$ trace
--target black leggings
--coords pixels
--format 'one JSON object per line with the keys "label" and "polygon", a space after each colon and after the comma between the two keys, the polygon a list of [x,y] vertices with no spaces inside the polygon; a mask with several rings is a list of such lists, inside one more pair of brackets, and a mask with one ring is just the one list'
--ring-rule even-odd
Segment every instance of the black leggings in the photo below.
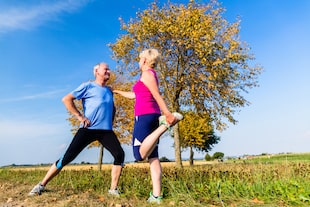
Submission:
{"label": "black leggings", "polygon": [[94,141],[98,141],[111,153],[114,158],[114,165],[123,165],[124,163],[124,152],[122,148],[120,143],[115,134],[112,130],[99,130],[83,128],[80,128],[75,135],[71,143],[68,148],[63,157],[56,161],[56,166],[59,170],[60,169],[75,159],[80,152],[87,146]]}

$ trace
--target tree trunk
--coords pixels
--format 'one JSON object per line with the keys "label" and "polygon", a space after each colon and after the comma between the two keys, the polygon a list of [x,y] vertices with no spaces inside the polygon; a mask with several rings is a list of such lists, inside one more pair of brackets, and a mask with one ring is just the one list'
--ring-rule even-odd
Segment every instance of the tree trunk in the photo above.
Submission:
{"label": "tree trunk", "polygon": [[183,166],[182,167],[181,151],[179,135],[179,127],[177,123],[173,128],[174,138],[175,155],[175,159],[176,167],[178,167],[182,168]]}
{"label": "tree trunk", "polygon": [[194,153],[193,148],[194,147],[190,146],[190,153],[189,162],[190,166],[193,166],[194,163],[193,162]]}
{"label": "tree trunk", "polygon": [[100,144],[100,149],[98,163],[98,171],[101,171],[102,169],[102,162],[103,158],[104,148],[102,144]]}

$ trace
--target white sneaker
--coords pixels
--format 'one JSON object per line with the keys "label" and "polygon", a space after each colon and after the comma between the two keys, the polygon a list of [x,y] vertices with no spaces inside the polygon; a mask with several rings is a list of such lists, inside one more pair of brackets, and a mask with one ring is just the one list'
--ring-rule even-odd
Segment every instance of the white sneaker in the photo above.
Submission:
{"label": "white sneaker", "polygon": [[113,190],[109,189],[111,190],[108,190],[108,194],[114,196],[119,197],[120,195],[120,193],[117,188]]}
{"label": "white sneaker", "polygon": [[159,117],[159,123],[160,125],[164,125],[169,129],[177,123],[183,119],[183,115],[177,112],[173,112],[172,114],[174,115],[177,120],[177,122],[172,125],[169,125],[166,120],[166,117],[163,115]]}
{"label": "white sneaker", "polygon": [[44,186],[40,183],[39,183],[35,186],[34,187],[28,195],[31,196],[37,195],[41,195],[45,188],[45,186]]}

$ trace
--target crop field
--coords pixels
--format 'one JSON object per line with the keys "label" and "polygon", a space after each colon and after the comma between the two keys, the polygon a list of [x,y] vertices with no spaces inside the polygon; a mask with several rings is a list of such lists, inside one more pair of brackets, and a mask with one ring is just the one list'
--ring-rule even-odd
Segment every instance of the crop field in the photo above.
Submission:
{"label": "crop field", "polygon": [[70,165],[65,167],[62,172],[47,185],[46,190],[41,196],[30,197],[27,195],[34,185],[40,181],[49,167],[35,166],[25,167],[17,166],[0,168],[0,207],[30,207],[89,206],[126,207],[158,206],[211,207],[219,206],[248,207],[310,206],[310,154],[284,154],[276,155],[257,156],[246,159],[233,159],[222,162],[213,162],[195,161],[193,166],[189,166],[184,162],[184,168],[176,168],[173,162],[163,163],[163,185],[162,190],[164,199],[161,205],[150,205],[146,201],[151,190],[151,180],[148,165],[141,163],[128,164],[124,167],[120,182],[119,188],[122,194],[119,198],[110,197],[107,193],[110,183],[111,165],[103,165],[102,171],[98,171],[96,165]]}

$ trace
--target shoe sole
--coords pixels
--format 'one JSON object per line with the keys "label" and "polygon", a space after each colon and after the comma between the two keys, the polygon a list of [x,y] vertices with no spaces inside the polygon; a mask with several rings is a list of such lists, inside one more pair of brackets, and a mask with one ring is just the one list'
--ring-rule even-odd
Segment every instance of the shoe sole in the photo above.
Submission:
{"label": "shoe sole", "polygon": [[178,121],[180,121],[184,118],[183,115],[177,112],[176,112],[171,113],[175,116]]}
{"label": "shoe sole", "polygon": [[176,119],[177,121],[173,124],[169,126],[172,127],[175,125],[184,118],[183,115],[177,112],[174,112],[172,113],[173,115]]}
{"label": "shoe sole", "polygon": [[176,119],[177,120],[176,123],[172,124],[173,125],[168,125],[166,121],[166,119],[164,115],[161,115],[159,118],[159,122],[161,122],[159,123],[164,122],[164,125],[169,129],[171,127],[172,127],[184,118],[183,115],[177,112],[173,112],[172,114]]}

